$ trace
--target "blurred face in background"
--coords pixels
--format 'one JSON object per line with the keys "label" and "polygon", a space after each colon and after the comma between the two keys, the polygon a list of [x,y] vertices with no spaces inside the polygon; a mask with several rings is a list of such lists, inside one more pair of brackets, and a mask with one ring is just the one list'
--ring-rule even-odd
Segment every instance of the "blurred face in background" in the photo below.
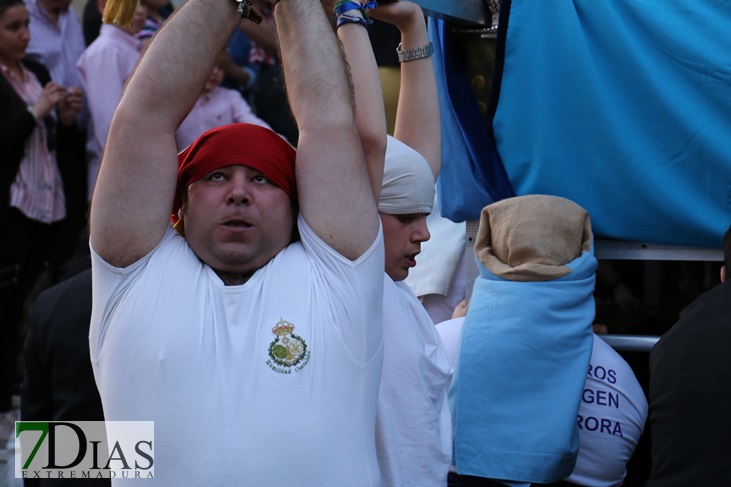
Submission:
{"label": "blurred face in background", "polygon": [[71,3],[71,0],[38,0],[38,3],[49,13],[58,15],[61,12],[67,11]]}
{"label": "blurred face in background", "polygon": [[148,15],[161,21],[162,17],[160,11],[164,8],[170,5],[170,0],[146,0],[145,2],[148,9]]}
{"label": "blurred face in background", "polygon": [[220,54],[212,72],[205,84],[203,92],[208,93],[214,89],[221,84],[224,78],[224,68],[226,60],[225,54]]}
{"label": "blurred face in background", "polygon": [[17,66],[23,58],[30,40],[29,19],[29,14],[24,4],[20,3],[0,9],[0,62],[11,68]]}
{"label": "blurred face in background", "polygon": [[135,35],[139,33],[142,29],[144,25],[145,21],[147,17],[148,11],[146,4],[140,2],[137,6],[132,22],[130,26],[125,27],[121,28],[126,32],[131,35]]}

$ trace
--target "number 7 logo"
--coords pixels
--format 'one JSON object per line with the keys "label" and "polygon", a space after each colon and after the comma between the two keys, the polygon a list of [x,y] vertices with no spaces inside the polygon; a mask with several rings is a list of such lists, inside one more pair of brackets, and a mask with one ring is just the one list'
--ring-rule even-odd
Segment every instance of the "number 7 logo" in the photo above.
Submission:
{"label": "number 7 logo", "polygon": [[23,469],[28,469],[28,468],[44,440],[48,434],[49,430],[49,423],[45,422],[24,422],[16,422],[16,430],[15,437],[18,438],[23,431],[41,431],[41,435],[30,454],[23,467]]}

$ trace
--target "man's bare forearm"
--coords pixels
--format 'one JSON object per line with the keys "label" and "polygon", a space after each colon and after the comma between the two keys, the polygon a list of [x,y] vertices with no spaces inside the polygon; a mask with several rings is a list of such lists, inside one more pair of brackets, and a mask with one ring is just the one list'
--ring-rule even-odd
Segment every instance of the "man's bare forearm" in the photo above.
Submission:
{"label": "man's bare forearm", "polygon": [[[309,124],[324,118],[334,123],[344,119],[353,120],[353,110],[352,91],[349,83],[342,83],[346,71],[342,53],[319,1],[299,0],[282,0],[276,6],[274,13],[289,101],[300,131],[307,130]],[[321,113],[327,113],[328,117],[322,117]]]}

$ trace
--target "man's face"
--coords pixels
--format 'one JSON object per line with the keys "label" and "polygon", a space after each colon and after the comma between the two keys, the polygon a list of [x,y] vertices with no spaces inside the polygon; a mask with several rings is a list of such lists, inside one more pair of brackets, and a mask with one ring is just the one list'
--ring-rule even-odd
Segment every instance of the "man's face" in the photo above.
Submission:
{"label": "man's face", "polygon": [[430,236],[426,223],[426,214],[391,215],[380,213],[383,228],[385,249],[385,272],[395,281],[400,281],[407,277],[410,269],[416,265],[416,255],[420,253],[421,243],[429,240]]}
{"label": "man's face", "polygon": [[191,248],[201,260],[216,270],[233,273],[251,273],[263,266],[291,241],[294,217],[289,197],[285,192],[257,171],[247,166],[231,165],[211,172],[188,186],[187,197],[182,210],[186,239]]}
{"label": "man's face", "polygon": [[48,12],[52,12],[57,13],[67,11],[71,3],[71,0],[39,0],[39,2]]}

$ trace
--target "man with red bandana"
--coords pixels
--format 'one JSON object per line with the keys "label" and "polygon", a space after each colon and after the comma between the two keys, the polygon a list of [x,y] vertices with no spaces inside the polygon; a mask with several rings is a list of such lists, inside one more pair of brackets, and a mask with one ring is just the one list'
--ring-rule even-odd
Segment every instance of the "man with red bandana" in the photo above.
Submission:
{"label": "man with red bandana", "polygon": [[[155,422],[155,480],[145,480],[145,485],[328,485],[371,486],[379,483],[374,434],[381,361],[381,315],[384,254],[379,218],[368,174],[381,175],[378,159],[367,162],[354,123],[352,94],[340,48],[319,0],[280,0],[274,10],[288,92],[300,133],[297,152],[275,133],[258,126],[234,124],[209,131],[178,156],[175,147],[174,130],[196,100],[217,56],[239,21],[233,0],[189,0],[157,34],[130,80],[112,122],[91,207],[93,307],[89,349],[107,420],[151,420]],[[177,231],[170,225],[171,208]]]}

